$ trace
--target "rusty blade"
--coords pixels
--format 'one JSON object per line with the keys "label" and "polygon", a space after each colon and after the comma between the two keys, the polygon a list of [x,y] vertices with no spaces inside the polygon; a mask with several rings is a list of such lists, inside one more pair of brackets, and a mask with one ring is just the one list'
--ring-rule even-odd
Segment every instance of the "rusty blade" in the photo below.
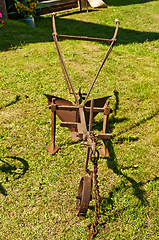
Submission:
{"label": "rusty blade", "polygon": [[[59,118],[62,122],[76,122],[76,113],[75,111],[57,110],[56,113]],[[60,98],[56,96],[44,94],[47,98],[48,100],[48,104],[50,105],[52,101],[53,98],[55,98],[55,103],[58,105],[73,106],[72,102],[69,101],[62,98]],[[72,126],[68,127],[71,131],[75,131],[75,127],[70,127]]]}
{"label": "rusty blade", "polygon": [[[108,98],[112,96],[106,96],[108,97],[98,98],[99,99],[94,99],[94,107],[98,107],[103,108]],[[85,112],[86,122],[87,126],[89,122],[89,117],[90,113],[89,112]],[[90,100],[88,101],[87,101],[85,105],[86,107],[90,107],[91,103],[91,100]],[[93,113],[93,119],[97,114],[99,113]]]}
{"label": "rusty blade", "polygon": [[65,105],[72,106],[73,105],[72,102],[69,101],[59,97],[53,95],[43,94],[47,97],[49,106],[52,102],[53,97],[54,98],[57,105]]}

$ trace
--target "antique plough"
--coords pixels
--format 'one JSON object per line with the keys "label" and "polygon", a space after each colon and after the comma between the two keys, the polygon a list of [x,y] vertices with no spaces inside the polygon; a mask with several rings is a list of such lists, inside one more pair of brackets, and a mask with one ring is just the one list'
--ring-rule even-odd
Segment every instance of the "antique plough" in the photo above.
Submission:
{"label": "antique plough", "polygon": [[[100,210],[99,188],[98,185],[98,177],[97,173],[98,169],[97,165],[99,157],[99,153],[103,157],[109,157],[109,152],[106,145],[106,140],[111,139],[111,134],[107,133],[108,121],[109,115],[112,111],[109,106],[109,102],[107,101],[110,96],[108,96],[96,99],[87,100],[101,70],[113,47],[115,43],[119,24],[118,20],[115,20],[116,24],[116,28],[112,39],[107,39],[76,36],[64,35],[59,35],[56,30],[55,17],[54,13],[52,17],[53,23],[53,38],[55,43],[64,77],[70,94],[73,94],[75,99],[75,104],[69,101],[56,96],[50,95],[45,94],[48,99],[49,109],[51,109],[52,142],[50,146],[47,147],[47,150],[53,155],[58,149],[55,143],[56,119],[56,114],[61,120],[60,127],[69,127],[71,137],[76,140],[81,139],[83,140],[83,144],[87,145],[87,151],[85,165],[85,171],[90,175],[81,178],[81,179],[76,197],[76,203],[77,215],[82,214],[86,214],[89,206],[89,203],[92,197],[92,191],[93,179],[94,181],[95,205],[95,221],[88,226],[89,236],[91,238],[97,234],[97,229]],[[95,77],[92,82],[87,94],[81,94],[81,88],[79,88],[78,94],[75,90],[73,86],[64,62],[58,42],[58,38],[64,39],[68,39],[90,41],[102,42],[110,44],[110,45],[102,62]],[[103,133],[94,133],[92,130],[92,124],[93,118],[100,112],[104,112],[103,129]],[[92,162],[94,167],[94,171],[88,170],[88,164],[89,158]],[[96,146],[98,145],[98,139],[102,139],[102,149],[97,150]]]}

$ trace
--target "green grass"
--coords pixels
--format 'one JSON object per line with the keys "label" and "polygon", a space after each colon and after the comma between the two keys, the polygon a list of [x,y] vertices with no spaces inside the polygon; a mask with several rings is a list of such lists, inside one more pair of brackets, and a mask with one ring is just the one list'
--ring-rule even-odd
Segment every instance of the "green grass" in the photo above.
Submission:
{"label": "green grass", "polygon": [[[90,206],[86,218],[78,218],[75,213],[75,197],[81,177],[85,175],[84,168],[86,149],[80,142],[74,143],[69,136],[69,130],[59,127],[60,119],[57,120],[57,144],[60,148],[57,154],[53,156],[48,153],[45,148],[51,141],[50,127],[51,121],[46,99],[43,93],[53,94],[73,101],[73,97],[69,95],[62,74],[56,50],[52,37],[52,25],[50,16],[36,18],[36,28],[32,29],[20,21],[6,20],[6,24],[0,28],[0,54],[1,58],[0,73],[0,225],[0,239],[87,239],[86,226],[94,219],[94,196]],[[158,147],[159,139],[158,94],[159,90],[158,73],[159,66],[158,55],[159,38],[158,27],[159,10],[157,1],[131,0],[127,5],[127,1],[107,0],[108,8],[79,13],[74,11],[70,14],[58,14],[56,19],[58,32],[64,34],[80,35],[111,38],[114,31],[116,17],[120,22],[120,26],[116,44],[105,65],[91,93],[90,97],[96,98],[111,95],[110,106],[117,112],[109,117],[109,130],[114,138],[109,142],[110,158],[106,159],[99,158],[99,176],[101,203],[101,222],[106,222],[109,228],[107,233],[103,225],[99,225],[99,232],[95,239],[158,239],[158,207]],[[109,46],[99,43],[62,40],[60,46],[73,83],[77,90],[81,86],[82,92],[86,92]],[[102,131],[102,113],[95,118],[94,131]],[[114,91],[118,92],[118,106],[116,100]]]}

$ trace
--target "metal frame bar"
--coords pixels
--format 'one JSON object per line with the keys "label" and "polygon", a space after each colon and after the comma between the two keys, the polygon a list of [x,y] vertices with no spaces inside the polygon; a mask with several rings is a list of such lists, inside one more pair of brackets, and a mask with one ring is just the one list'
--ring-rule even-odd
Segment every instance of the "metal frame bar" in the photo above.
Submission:
{"label": "metal frame bar", "polygon": [[64,62],[60,48],[58,42],[58,38],[67,39],[79,40],[90,41],[101,42],[110,43],[110,46],[98,70],[96,75],[91,84],[84,101],[82,104],[85,105],[86,102],[95,83],[100,72],[103,67],[105,62],[113,48],[114,45],[116,41],[117,31],[118,33],[119,22],[117,19],[115,20],[116,24],[116,26],[113,38],[111,39],[96,38],[80,36],[63,35],[59,35],[56,30],[55,16],[55,12],[52,16],[53,26],[53,36],[56,47],[58,54],[61,66],[66,83],[70,94],[71,94],[71,89],[73,93],[75,98],[75,101],[78,105],[78,97],[75,91],[70,78]]}
{"label": "metal frame bar", "polygon": [[112,39],[110,39],[96,38],[84,36],[77,36],[65,35],[57,34],[57,37],[63,39],[79,40],[89,41],[100,42],[106,43],[110,43],[114,40]]}

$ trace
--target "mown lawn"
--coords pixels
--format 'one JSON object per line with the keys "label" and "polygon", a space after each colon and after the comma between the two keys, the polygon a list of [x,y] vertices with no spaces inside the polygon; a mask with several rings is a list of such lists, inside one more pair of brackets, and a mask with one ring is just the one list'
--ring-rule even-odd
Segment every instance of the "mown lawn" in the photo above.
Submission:
{"label": "mown lawn", "polygon": [[[60,120],[57,118],[57,145],[61,148],[54,156],[50,155],[45,148],[51,141],[51,120],[46,98],[43,94],[52,94],[73,101],[73,96],[68,94],[67,88],[63,78],[58,57],[52,37],[52,24],[50,16],[36,17],[36,28],[32,29],[21,21],[6,20],[5,26],[0,27],[0,56],[1,60],[0,69],[0,230],[0,239],[87,239],[86,227],[94,218],[94,197],[90,204],[90,208],[85,218],[76,217],[75,206],[75,197],[81,177],[85,175],[84,168],[86,149],[80,142],[75,143],[69,136],[69,129],[59,127]],[[158,71],[159,67],[158,53],[159,39],[158,27],[159,15],[158,1],[134,0],[127,1],[107,0],[108,8],[104,9],[93,10],[88,13],[74,11],[70,14],[58,14],[56,19],[58,32],[62,34],[80,35],[95,37],[111,38],[115,28],[114,19],[119,18],[120,26],[116,44],[105,65],[96,83],[90,96],[96,98],[111,95],[110,104],[114,111],[109,120],[109,132],[113,134],[113,139],[109,143],[110,157],[106,159],[99,158],[99,178],[101,202],[101,216],[100,221],[107,223],[109,230],[105,232],[104,225],[99,225],[99,232],[95,239],[158,239],[159,228],[158,223],[158,193],[159,189],[158,184],[159,177],[158,170],[159,124],[158,119],[159,107],[158,103],[159,93]],[[60,46],[73,83],[77,90],[80,85],[83,92],[87,92],[91,82],[108,47],[106,44],[65,40],[61,40]],[[94,131],[102,131],[102,123],[103,117],[100,113],[94,120]]]}

